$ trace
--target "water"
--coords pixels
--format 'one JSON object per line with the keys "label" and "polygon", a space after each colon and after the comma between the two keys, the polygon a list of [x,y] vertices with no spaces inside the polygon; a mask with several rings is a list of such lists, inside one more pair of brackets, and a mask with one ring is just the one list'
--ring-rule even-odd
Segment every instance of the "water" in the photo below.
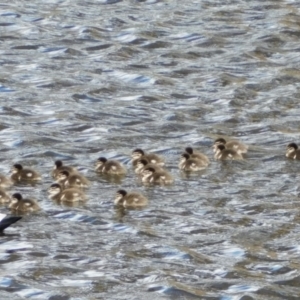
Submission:
{"label": "water", "polygon": [[[17,185],[11,191],[38,198],[42,212],[24,216],[22,220],[10,227],[0,239],[0,299],[47,299],[51,300],[114,299],[203,299],[211,300],[299,299],[299,234],[298,163],[284,158],[286,144],[299,141],[299,33],[300,4],[296,1],[147,1],[29,1],[14,0],[0,4],[1,71],[0,76],[0,109],[1,173],[7,174],[15,162],[33,167],[43,174],[43,181],[35,186]],[[156,152],[166,157],[168,169],[176,179],[172,187],[144,187],[130,170],[123,182],[110,182],[94,173],[93,164],[99,156],[119,159],[130,169],[129,155],[137,147]],[[208,169],[190,177],[180,173],[177,167],[180,154],[187,145],[203,151],[212,159],[212,141],[220,136],[237,138],[251,147],[244,162],[212,162]],[[53,181],[49,174],[56,158],[76,166],[92,181],[87,204],[71,207],[58,205],[47,198],[47,189]],[[112,202],[115,193],[120,187],[143,192],[151,202],[145,210],[125,211],[114,209]]]}

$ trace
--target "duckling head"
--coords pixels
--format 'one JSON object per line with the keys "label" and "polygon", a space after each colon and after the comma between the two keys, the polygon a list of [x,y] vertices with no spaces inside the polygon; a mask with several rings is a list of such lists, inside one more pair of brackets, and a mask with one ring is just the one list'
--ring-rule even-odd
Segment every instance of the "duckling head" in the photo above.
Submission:
{"label": "duckling head", "polygon": [[186,147],[185,150],[188,154],[192,155],[193,153],[194,152],[192,147]]}
{"label": "duckling head", "polygon": [[60,184],[56,183],[54,184],[52,184],[48,190],[48,193],[52,196],[54,196],[58,194],[62,191],[62,188]]}
{"label": "duckling head", "polygon": [[144,158],[140,160],[139,160],[137,164],[137,168],[140,169],[141,169],[149,163],[150,162],[146,159]]}
{"label": "duckling head", "polygon": [[58,177],[57,177],[59,181],[66,180],[68,178],[69,174],[69,172],[65,170],[64,170],[60,172],[59,171]]}
{"label": "duckling head", "polygon": [[127,192],[126,191],[121,189],[122,190],[118,190],[115,197],[114,202],[115,205],[119,205],[123,204],[123,200],[124,198],[127,194]]}
{"label": "duckling head", "polygon": [[287,149],[289,150],[293,150],[293,151],[298,149],[298,147],[296,143],[290,143],[289,145],[288,143]]}
{"label": "duckling head", "polygon": [[223,138],[219,138],[214,141],[214,145],[219,145],[224,144],[222,145],[226,144],[226,140]]}
{"label": "duckling head", "polygon": [[187,161],[190,157],[191,156],[187,153],[183,153],[181,156],[181,157],[180,161],[184,161],[183,162]]}
{"label": "duckling head", "polygon": [[143,172],[144,175],[146,176],[150,176],[155,173],[155,169],[151,167],[147,167]]}
{"label": "duckling head", "polygon": [[21,171],[23,168],[21,164],[14,164],[12,170],[13,173],[17,173]]}
{"label": "duckling head", "polygon": [[97,159],[96,164],[95,163],[96,168],[98,168],[105,164],[107,161],[108,160],[104,157],[101,157]]}
{"label": "duckling head", "polygon": [[221,152],[225,149],[226,149],[225,145],[223,144],[219,144],[217,147],[217,151],[220,152]]}
{"label": "duckling head", "polygon": [[13,204],[17,203],[23,199],[22,195],[19,193],[14,193],[11,198],[12,200],[12,204]]}
{"label": "duckling head", "polygon": [[131,157],[134,159],[138,159],[142,157],[143,155],[144,157],[144,151],[142,149],[138,148],[134,150],[133,151]]}
{"label": "duckling head", "polygon": [[55,161],[54,165],[54,169],[57,169],[63,166],[63,162],[60,160],[56,160],[58,161]]}

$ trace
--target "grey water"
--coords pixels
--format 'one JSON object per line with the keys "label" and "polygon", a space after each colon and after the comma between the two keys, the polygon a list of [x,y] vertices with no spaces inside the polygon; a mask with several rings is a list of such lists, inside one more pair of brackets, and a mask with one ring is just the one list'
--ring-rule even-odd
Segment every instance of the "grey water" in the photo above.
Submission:
{"label": "grey water", "polygon": [[[10,191],[36,198],[42,208],[40,212],[27,214],[0,237],[0,299],[92,300],[97,299],[204,299],[211,300],[300,299],[300,239],[299,162],[287,160],[284,155],[287,143],[299,141],[300,119],[300,2],[292,0],[261,1],[257,0],[242,1],[234,0],[217,1],[133,0],[60,0],[30,1],[12,0],[0,2],[0,136],[1,158],[0,173],[7,175],[15,162],[37,169],[43,176],[42,182],[34,186],[16,185]],[[88,192],[89,202],[73,207],[58,205],[46,197],[51,181],[50,172],[56,159],[79,168],[93,183]],[[165,157],[168,169],[176,179],[171,187],[144,187],[131,169],[130,154],[137,147],[160,154]],[[250,146],[245,161],[222,162],[214,161],[211,147],[214,140],[220,136],[238,139]],[[186,146],[191,146],[209,156],[212,161],[207,169],[195,175],[182,174],[177,166],[180,155]],[[113,208],[114,193],[121,188],[140,191],[150,199],[146,209],[124,211]],[[93,166],[99,156],[121,160],[129,170],[122,182],[112,182],[94,173]],[[3,205],[0,212],[10,212]]]}

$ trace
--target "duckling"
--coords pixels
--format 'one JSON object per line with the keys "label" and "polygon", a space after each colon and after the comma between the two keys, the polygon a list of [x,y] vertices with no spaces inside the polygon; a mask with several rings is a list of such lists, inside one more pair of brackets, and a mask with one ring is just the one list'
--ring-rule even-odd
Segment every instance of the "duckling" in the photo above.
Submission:
{"label": "duckling", "polygon": [[20,164],[15,164],[12,169],[12,172],[11,179],[16,182],[26,181],[27,182],[35,182],[41,180],[41,176],[35,171],[31,169],[27,168],[22,168],[24,167]]}
{"label": "duckling", "polygon": [[189,171],[194,171],[194,172],[202,170],[208,166],[207,162],[206,161],[195,158],[194,158],[190,155],[187,153],[185,153],[181,155],[181,158],[178,165],[180,170],[186,171],[191,172]]}
{"label": "duckling", "polygon": [[213,146],[214,152],[215,154],[217,151],[217,146],[219,145],[223,145],[228,149],[234,150],[239,154],[243,154],[247,153],[248,149],[248,146],[245,145],[238,141],[234,140],[233,140],[226,142],[227,141],[223,138],[219,138],[217,139],[216,139]]}
{"label": "duckling", "polygon": [[10,187],[13,183],[12,180],[8,178],[1,174],[0,175],[0,187],[2,188],[6,188]]}
{"label": "duckling", "polygon": [[185,150],[190,156],[191,158],[200,160],[206,163],[207,166],[210,162],[208,157],[202,153],[198,152],[195,152],[193,148],[191,147],[186,147]]}
{"label": "duckling", "polygon": [[48,190],[49,196],[52,199],[57,201],[68,202],[74,202],[85,201],[87,200],[86,196],[82,190],[75,188],[68,188],[63,190],[62,186],[60,184],[56,183],[52,184]]}
{"label": "duckling", "polygon": [[52,169],[51,174],[54,179],[57,179],[59,172],[64,171],[68,171],[70,173],[77,172],[77,169],[75,167],[69,166],[65,166],[61,160],[57,160],[56,162],[55,160],[53,171]]}
{"label": "duckling", "polygon": [[221,144],[217,146],[217,150],[214,157],[218,160],[242,160],[243,158],[242,154],[239,153],[232,149],[228,149],[222,144]]}
{"label": "duckling", "polygon": [[155,169],[155,171],[159,171],[164,170],[160,166],[149,162],[146,158],[141,158],[143,159],[138,160],[134,170],[136,174],[141,174],[146,167],[151,167]]}
{"label": "duckling", "polygon": [[172,184],[174,180],[170,173],[169,173],[166,171],[165,170],[155,171],[155,169],[151,167],[146,167],[148,168],[145,168],[141,175],[142,175],[142,182],[145,183],[149,183],[165,185]]}
{"label": "duckling", "polygon": [[298,147],[296,143],[291,143],[287,145],[286,155],[284,155],[288,158],[295,159],[299,160],[300,158],[300,149],[298,149]]}
{"label": "duckling", "polygon": [[31,212],[35,211],[40,210],[40,207],[36,201],[28,198],[24,199],[20,193],[16,193],[12,195],[11,203],[9,204],[9,208],[11,208],[13,210],[21,212]]}
{"label": "duckling", "polygon": [[8,195],[4,189],[0,188],[0,203],[2,204],[9,203],[11,200],[10,196]]}
{"label": "duckling", "polygon": [[95,171],[101,173],[109,175],[124,175],[126,174],[126,170],[124,166],[118,161],[114,160],[108,160],[104,157],[101,157],[97,159]]}
{"label": "duckling", "polygon": [[115,197],[114,202],[115,205],[123,206],[125,208],[137,208],[146,206],[148,203],[148,199],[144,196],[141,194],[137,192],[132,192],[128,193],[124,190],[118,190]]}
{"label": "duckling", "polygon": [[0,232],[3,232],[4,230],[5,229],[22,218],[23,217],[8,216],[5,214],[0,214]]}
{"label": "duckling", "polygon": [[69,173],[69,172],[65,170],[58,173],[57,182],[59,183],[65,188],[71,187],[84,188],[88,187],[90,184],[89,180],[82,175],[75,173]]}
{"label": "duckling", "polygon": [[161,166],[161,167],[165,165],[164,159],[159,156],[159,155],[152,153],[145,154],[143,150],[138,148],[133,151],[131,156],[132,158],[132,163],[134,167],[140,159],[143,158],[147,159],[150,163],[155,164]]}

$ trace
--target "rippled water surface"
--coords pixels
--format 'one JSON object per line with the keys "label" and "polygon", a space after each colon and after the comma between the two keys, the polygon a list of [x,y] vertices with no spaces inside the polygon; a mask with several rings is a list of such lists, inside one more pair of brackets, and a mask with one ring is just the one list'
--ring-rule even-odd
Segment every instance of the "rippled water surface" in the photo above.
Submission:
{"label": "rippled water surface", "polygon": [[[290,141],[299,142],[300,99],[300,6],[299,1],[263,1],[257,0],[243,1],[107,0],[31,1],[11,0],[0,3],[1,70],[0,75],[0,115],[1,173],[8,174],[12,164],[18,162],[33,167],[43,174],[43,181],[35,186],[15,185],[12,190],[37,198],[42,208],[41,212],[24,216],[22,220],[10,227],[0,239],[0,299],[47,299],[51,300],[112,299],[205,299],[209,300],[300,299],[300,263],[299,163],[284,158],[285,147]],[[180,173],[177,167],[180,154],[186,146],[192,146],[213,158],[211,146],[214,139],[220,136],[237,138],[251,147],[245,162],[213,162],[204,172],[191,176]],[[92,181],[87,203],[76,207],[60,206],[47,198],[47,189],[52,181],[49,173],[56,158],[76,166]],[[143,187],[130,167],[130,152],[138,147],[166,156],[168,170],[173,174],[176,183],[169,187]],[[123,182],[110,182],[94,173],[93,164],[100,155],[121,160],[130,169]],[[149,206],[142,210],[120,211],[113,207],[114,194],[120,187],[143,192],[150,200]]]}

